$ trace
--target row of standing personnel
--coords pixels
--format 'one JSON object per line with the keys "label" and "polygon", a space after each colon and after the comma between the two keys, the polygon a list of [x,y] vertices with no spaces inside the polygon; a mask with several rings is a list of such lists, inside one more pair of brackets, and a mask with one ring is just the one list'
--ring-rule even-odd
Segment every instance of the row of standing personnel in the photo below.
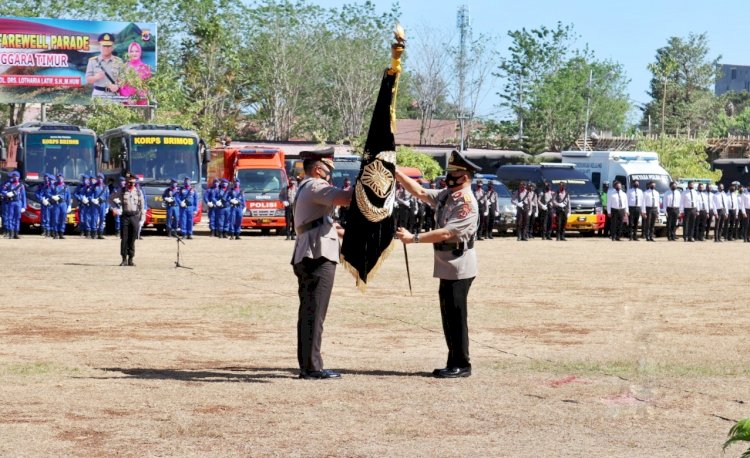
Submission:
{"label": "row of standing personnel", "polygon": [[560,183],[557,190],[553,192],[551,184],[545,183],[544,189],[536,191],[536,186],[532,183],[528,184],[521,182],[517,191],[512,194],[511,203],[516,209],[516,220],[517,240],[526,241],[531,238],[536,220],[540,228],[542,239],[547,240],[552,240],[553,221],[557,221],[556,237],[558,241],[566,241],[565,228],[571,209],[570,196],[566,189],[566,183]]}
{"label": "row of standing personnel", "polygon": [[623,191],[621,183],[616,181],[606,195],[607,214],[611,219],[611,239],[616,241],[621,240],[626,230],[630,240],[639,241],[638,233],[639,223],[642,219],[641,234],[648,241],[654,241],[655,224],[659,217],[660,210],[667,215],[667,238],[671,241],[677,241],[676,229],[679,221],[683,220],[683,240],[687,242],[710,240],[710,231],[713,225],[715,242],[738,240],[750,241],[750,189],[733,183],[726,192],[723,185],[708,185],[698,184],[697,189],[692,181],[688,183],[687,189],[681,191],[673,181],[670,185],[670,190],[662,195],[656,190],[654,181],[649,181],[645,191],[640,189],[640,182],[634,181],[630,189]]}

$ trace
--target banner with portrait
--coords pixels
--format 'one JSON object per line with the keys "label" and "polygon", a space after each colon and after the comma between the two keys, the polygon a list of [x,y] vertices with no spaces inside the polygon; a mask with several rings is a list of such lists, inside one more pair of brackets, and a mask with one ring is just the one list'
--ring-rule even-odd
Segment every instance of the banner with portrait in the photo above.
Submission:
{"label": "banner with portrait", "polygon": [[0,16],[0,103],[90,104],[96,98],[106,99],[129,105],[149,105],[149,99],[145,83],[155,73],[157,66],[157,25],[153,23],[70,20]]}

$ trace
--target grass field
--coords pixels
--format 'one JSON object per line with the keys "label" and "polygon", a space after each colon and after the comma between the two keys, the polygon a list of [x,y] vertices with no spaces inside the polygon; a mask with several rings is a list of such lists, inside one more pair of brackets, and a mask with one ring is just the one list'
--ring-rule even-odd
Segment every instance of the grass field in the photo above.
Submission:
{"label": "grass field", "polygon": [[[2,305],[0,309],[0,456],[439,456],[718,456],[732,420],[750,416],[750,364],[748,357],[750,274],[744,265],[750,246],[741,243],[619,242],[582,238],[563,243],[537,241],[519,243],[507,238],[478,242],[480,273],[470,292],[469,319],[474,376],[454,381],[428,377],[433,368],[444,366],[446,356],[429,245],[409,246],[414,295],[409,296],[402,249],[399,245],[364,295],[357,290],[350,275],[339,268],[324,335],[323,354],[327,368],[340,370],[345,377],[332,381],[298,381],[296,363],[296,280],[289,264],[293,244],[280,237],[246,237],[238,242],[197,237],[182,248],[183,262],[194,269],[174,269],[175,241],[152,235],[137,243],[136,268],[119,268],[119,240],[48,240],[28,235],[17,241],[0,239]],[[741,446],[726,455],[739,456]]]}

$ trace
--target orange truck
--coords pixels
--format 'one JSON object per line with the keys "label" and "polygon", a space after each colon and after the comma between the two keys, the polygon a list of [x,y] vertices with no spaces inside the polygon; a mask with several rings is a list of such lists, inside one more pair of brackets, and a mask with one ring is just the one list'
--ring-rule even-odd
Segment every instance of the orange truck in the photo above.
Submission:
{"label": "orange truck", "polygon": [[286,191],[288,182],[285,167],[285,156],[282,149],[256,146],[233,146],[213,149],[207,168],[208,185],[211,186],[214,180],[226,179],[231,181],[236,179],[240,181],[246,202],[246,211],[243,216],[242,228],[260,229],[264,233],[269,233],[271,229],[275,229],[277,234],[281,233],[286,227],[285,212]]}

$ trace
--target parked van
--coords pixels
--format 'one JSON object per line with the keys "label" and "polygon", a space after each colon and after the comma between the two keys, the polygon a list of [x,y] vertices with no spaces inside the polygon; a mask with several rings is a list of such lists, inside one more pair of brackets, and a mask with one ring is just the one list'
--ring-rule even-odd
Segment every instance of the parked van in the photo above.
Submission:
{"label": "parked van", "polygon": [[517,190],[519,182],[535,183],[537,190],[543,189],[545,181],[550,183],[555,191],[559,183],[564,182],[570,196],[571,206],[571,213],[565,226],[566,230],[578,231],[587,235],[593,235],[594,231],[602,229],[605,223],[605,216],[602,210],[602,205],[600,196],[589,177],[577,169],[572,163],[544,163],[537,165],[508,165],[498,168],[497,179],[503,182],[512,190]]}

